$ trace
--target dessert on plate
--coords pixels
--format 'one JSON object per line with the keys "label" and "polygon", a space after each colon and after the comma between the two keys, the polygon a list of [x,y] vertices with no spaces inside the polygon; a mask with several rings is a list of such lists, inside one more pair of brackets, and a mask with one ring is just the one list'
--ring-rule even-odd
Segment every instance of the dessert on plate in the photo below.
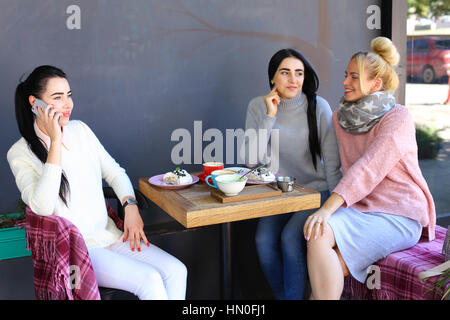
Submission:
{"label": "dessert on plate", "polygon": [[185,170],[178,167],[176,169],[171,172],[164,173],[163,180],[166,184],[173,185],[178,185],[191,183],[193,180],[191,175]]}
{"label": "dessert on plate", "polygon": [[275,180],[275,175],[266,168],[264,167],[260,168],[258,168],[248,174],[248,180],[260,182],[271,182]]}

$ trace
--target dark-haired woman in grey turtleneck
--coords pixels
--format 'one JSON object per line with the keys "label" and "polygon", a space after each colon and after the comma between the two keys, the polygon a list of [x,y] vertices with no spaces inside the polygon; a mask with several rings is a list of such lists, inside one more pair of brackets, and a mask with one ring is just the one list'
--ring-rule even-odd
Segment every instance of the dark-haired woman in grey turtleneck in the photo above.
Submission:
{"label": "dark-haired woman in grey turtleneck", "polygon": [[[246,129],[256,129],[257,135],[249,137],[245,144],[245,162],[250,167],[276,159],[278,162],[275,166],[272,162],[269,167],[278,168],[278,174],[296,177],[298,183],[321,192],[322,204],[329,196],[330,192],[338,183],[341,177],[339,154],[335,133],[331,120],[332,112],[326,100],[317,96],[318,80],[316,73],[305,58],[294,49],[282,49],[273,56],[269,64],[269,76],[271,92],[263,97],[256,97],[250,101],[247,112]],[[307,280],[306,251],[306,242],[302,233],[304,224],[307,218],[314,210],[309,210],[261,218],[257,224],[256,243],[259,259],[265,275],[277,299],[303,299]],[[257,156],[253,155],[253,159],[257,159],[257,163],[251,163],[249,153],[251,144],[258,145]],[[268,155],[267,150],[271,150],[270,159]]]}

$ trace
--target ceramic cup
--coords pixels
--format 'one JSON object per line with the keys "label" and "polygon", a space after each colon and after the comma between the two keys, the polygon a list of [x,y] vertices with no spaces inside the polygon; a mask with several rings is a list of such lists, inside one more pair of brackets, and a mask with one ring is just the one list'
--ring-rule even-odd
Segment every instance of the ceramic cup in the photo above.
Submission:
{"label": "ceramic cup", "polygon": [[216,182],[219,190],[220,190],[227,196],[235,196],[239,194],[244,188],[246,184],[247,180],[247,177],[242,177],[241,175],[237,174],[230,175],[226,174],[228,175],[221,175],[216,177]]}
{"label": "ceramic cup", "polygon": [[207,163],[203,163],[203,168],[204,176],[206,177],[210,175],[213,171],[218,170],[224,169],[224,164],[220,162],[205,162]]}
{"label": "ceramic cup", "polygon": [[[219,176],[222,175],[236,174],[237,173],[233,170],[224,169],[222,170],[216,170],[211,173],[211,175],[210,175],[205,178],[205,182],[210,186],[218,189],[218,187],[215,179]],[[210,178],[212,182],[210,184],[209,180]]]}

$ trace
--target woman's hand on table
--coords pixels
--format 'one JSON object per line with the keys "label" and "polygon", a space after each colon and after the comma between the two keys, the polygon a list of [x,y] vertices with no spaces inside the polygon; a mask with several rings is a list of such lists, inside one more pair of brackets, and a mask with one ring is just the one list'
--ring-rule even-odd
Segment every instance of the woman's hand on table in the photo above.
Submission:
{"label": "woman's hand on table", "polygon": [[135,249],[135,244],[137,248],[137,251],[141,251],[141,239],[148,247],[150,245],[148,241],[144,232],[144,224],[139,212],[137,205],[129,205],[125,207],[124,227],[124,231],[123,242],[129,240],[130,244],[130,248],[133,252]]}

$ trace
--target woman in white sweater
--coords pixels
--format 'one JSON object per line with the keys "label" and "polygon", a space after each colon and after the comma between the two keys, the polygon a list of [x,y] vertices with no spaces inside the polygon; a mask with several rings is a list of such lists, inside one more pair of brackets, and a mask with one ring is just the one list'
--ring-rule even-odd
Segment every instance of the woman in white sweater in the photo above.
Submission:
{"label": "woman in white sweater", "polygon": [[[16,119],[22,137],[8,151],[7,158],[23,200],[35,214],[46,216],[55,215],[66,218],[78,228],[87,246],[97,281],[100,286],[120,289],[134,293],[141,299],[185,299],[187,271],[185,265],[174,257],[148,242],[143,231],[143,223],[135,199],[133,187],[125,171],[108,153],[88,126],[80,121],[69,121],[74,106],[70,87],[64,72],[52,66],[39,66],[26,79],[17,86],[15,97]],[[124,232],[120,231],[108,216],[102,186],[102,178],[112,187],[124,206]],[[36,99],[42,100],[48,106],[42,105],[37,108],[37,115],[31,111]]]}

